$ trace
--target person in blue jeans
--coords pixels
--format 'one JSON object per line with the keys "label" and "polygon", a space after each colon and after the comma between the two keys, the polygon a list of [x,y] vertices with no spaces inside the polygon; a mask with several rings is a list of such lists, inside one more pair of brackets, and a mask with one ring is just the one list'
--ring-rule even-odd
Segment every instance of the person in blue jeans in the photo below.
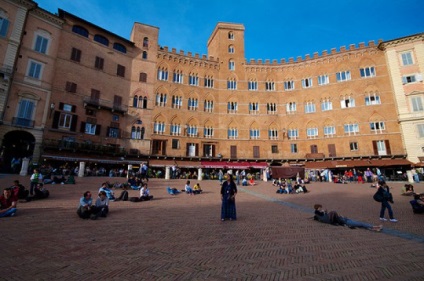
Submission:
{"label": "person in blue jeans", "polygon": [[398,220],[394,218],[394,216],[392,208],[390,204],[390,203],[394,203],[392,195],[390,192],[390,189],[385,182],[386,181],[379,181],[376,185],[377,189],[378,188],[377,192],[382,200],[381,199],[380,220],[383,221],[388,221],[385,217],[385,213],[386,209],[388,210],[389,218],[390,222],[397,222]]}
{"label": "person in blue jeans", "polygon": [[365,223],[357,221],[355,221],[346,217],[341,216],[335,211],[326,212],[328,210],[324,210],[321,204],[315,204],[314,207],[315,210],[314,215],[314,219],[320,222],[325,223],[336,225],[344,225],[349,227],[350,228],[362,228],[373,231],[377,231],[378,232],[382,230],[383,226],[381,225],[375,226]]}
{"label": "person in blue jeans", "polygon": [[3,217],[14,216],[17,210],[17,198],[13,197],[11,188],[5,188],[3,191],[3,195],[0,196],[0,217]]}

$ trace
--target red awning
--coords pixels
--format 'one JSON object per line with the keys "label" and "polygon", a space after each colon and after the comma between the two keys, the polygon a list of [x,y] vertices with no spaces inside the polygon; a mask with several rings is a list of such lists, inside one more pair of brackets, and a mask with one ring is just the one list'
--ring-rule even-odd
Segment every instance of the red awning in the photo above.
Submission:
{"label": "red awning", "polygon": [[371,159],[367,160],[363,159],[361,160],[343,160],[323,161],[319,161],[315,162],[309,161],[305,163],[305,168],[312,169],[319,169],[328,168],[332,169],[337,168],[343,168],[366,167],[380,167],[412,165],[413,163],[405,159]]}
{"label": "red awning", "polygon": [[201,167],[201,163],[198,161],[178,161],[177,159],[176,164],[176,166],[180,168],[199,168]]}
{"label": "red awning", "polygon": [[224,161],[201,161],[201,163],[200,163],[203,168],[225,168],[226,162]]}
{"label": "red awning", "polygon": [[203,168],[209,168],[230,169],[247,169],[251,168],[258,169],[263,169],[269,166],[266,162],[237,162],[217,161],[203,161],[200,163]]}
{"label": "red awning", "polygon": [[255,169],[264,169],[268,167],[268,163],[264,162],[250,162],[249,164],[251,165],[249,166]]}

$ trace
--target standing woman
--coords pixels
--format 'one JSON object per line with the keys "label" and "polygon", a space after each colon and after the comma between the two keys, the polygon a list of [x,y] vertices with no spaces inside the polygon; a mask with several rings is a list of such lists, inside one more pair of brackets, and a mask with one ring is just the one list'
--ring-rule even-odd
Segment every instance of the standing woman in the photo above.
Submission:
{"label": "standing woman", "polygon": [[235,196],[237,193],[237,189],[236,185],[233,180],[232,175],[228,174],[227,175],[227,180],[222,184],[221,189],[222,206],[221,211],[221,220],[223,221],[226,219],[235,220],[237,219],[236,214]]}
{"label": "standing woman", "polygon": [[394,218],[393,213],[391,206],[389,202],[394,203],[392,195],[389,188],[385,182],[386,181],[378,181],[377,185],[378,189],[377,193],[380,195],[381,201],[380,220],[382,221],[386,221],[388,220],[384,217],[386,208],[388,209],[389,216],[390,220],[390,222],[396,222],[398,221]]}

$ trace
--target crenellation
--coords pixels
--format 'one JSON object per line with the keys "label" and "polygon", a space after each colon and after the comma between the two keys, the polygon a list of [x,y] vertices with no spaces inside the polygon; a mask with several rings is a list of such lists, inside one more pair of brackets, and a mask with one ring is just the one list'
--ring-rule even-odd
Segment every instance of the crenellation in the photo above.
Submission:
{"label": "crenellation", "polygon": [[257,62],[259,64],[263,64],[263,63],[262,59],[258,59]]}
{"label": "crenellation", "polygon": [[174,54],[176,54],[176,48],[172,48],[171,52]]}
{"label": "crenellation", "polygon": [[322,53],[322,57],[329,55],[328,54],[327,50],[323,50]]}
{"label": "crenellation", "polygon": [[184,52],[185,51],[181,50],[179,51],[179,55],[184,56]]}
{"label": "crenellation", "polygon": [[371,39],[368,43],[369,48],[370,47],[374,47],[375,46],[375,42],[372,40]]}
{"label": "crenellation", "polygon": [[270,59],[266,59],[265,62],[266,65],[270,65]]}
{"label": "crenellation", "polygon": [[349,46],[349,50],[352,51],[356,49],[356,45],[354,44],[350,44]]}
{"label": "crenellation", "polygon": [[340,52],[345,52],[346,50],[346,46],[341,46],[340,48]]}
{"label": "crenellation", "polygon": [[314,59],[319,58],[319,53],[318,52],[314,52],[313,55],[313,57]]}
{"label": "crenellation", "polygon": [[278,65],[278,61],[275,59],[272,60],[272,65]]}
{"label": "crenellation", "polygon": [[302,62],[302,56],[298,56],[297,58],[297,62]]}
{"label": "crenellation", "polygon": [[331,48],[330,54],[336,54],[337,52],[336,48]]}
{"label": "crenellation", "polygon": [[289,63],[294,63],[294,58],[292,57],[289,58]]}
{"label": "crenellation", "polygon": [[305,60],[310,60],[310,55],[308,54],[305,55]]}
{"label": "crenellation", "polygon": [[359,45],[359,49],[361,49],[365,48],[365,43],[364,42],[360,42]]}

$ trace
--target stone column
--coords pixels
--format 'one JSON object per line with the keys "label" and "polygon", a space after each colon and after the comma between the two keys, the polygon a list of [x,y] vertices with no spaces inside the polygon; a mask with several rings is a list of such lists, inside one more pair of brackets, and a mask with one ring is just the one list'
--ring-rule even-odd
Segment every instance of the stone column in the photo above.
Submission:
{"label": "stone column", "polygon": [[84,177],[85,171],[85,162],[80,162],[79,164],[78,177]]}
{"label": "stone column", "polygon": [[127,180],[130,176],[130,172],[132,177],[133,168],[132,164],[128,164],[127,171]]}
{"label": "stone column", "polygon": [[197,180],[200,181],[202,181],[202,168],[198,168],[198,176]]}
{"label": "stone column", "polygon": [[408,182],[412,184],[413,183],[414,183],[413,175],[411,170],[408,170],[406,171],[407,177]]}
{"label": "stone column", "polygon": [[263,174],[262,172],[263,176],[263,181],[266,182],[268,181],[267,172],[267,170],[265,169],[262,170]]}
{"label": "stone column", "polygon": [[165,179],[168,180],[170,179],[170,168],[171,167],[167,166],[165,168]]}
{"label": "stone column", "polygon": [[20,174],[22,176],[26,176],[28,173],[29,162],[29,158],[23,158],[22,160],[22,164]]}

